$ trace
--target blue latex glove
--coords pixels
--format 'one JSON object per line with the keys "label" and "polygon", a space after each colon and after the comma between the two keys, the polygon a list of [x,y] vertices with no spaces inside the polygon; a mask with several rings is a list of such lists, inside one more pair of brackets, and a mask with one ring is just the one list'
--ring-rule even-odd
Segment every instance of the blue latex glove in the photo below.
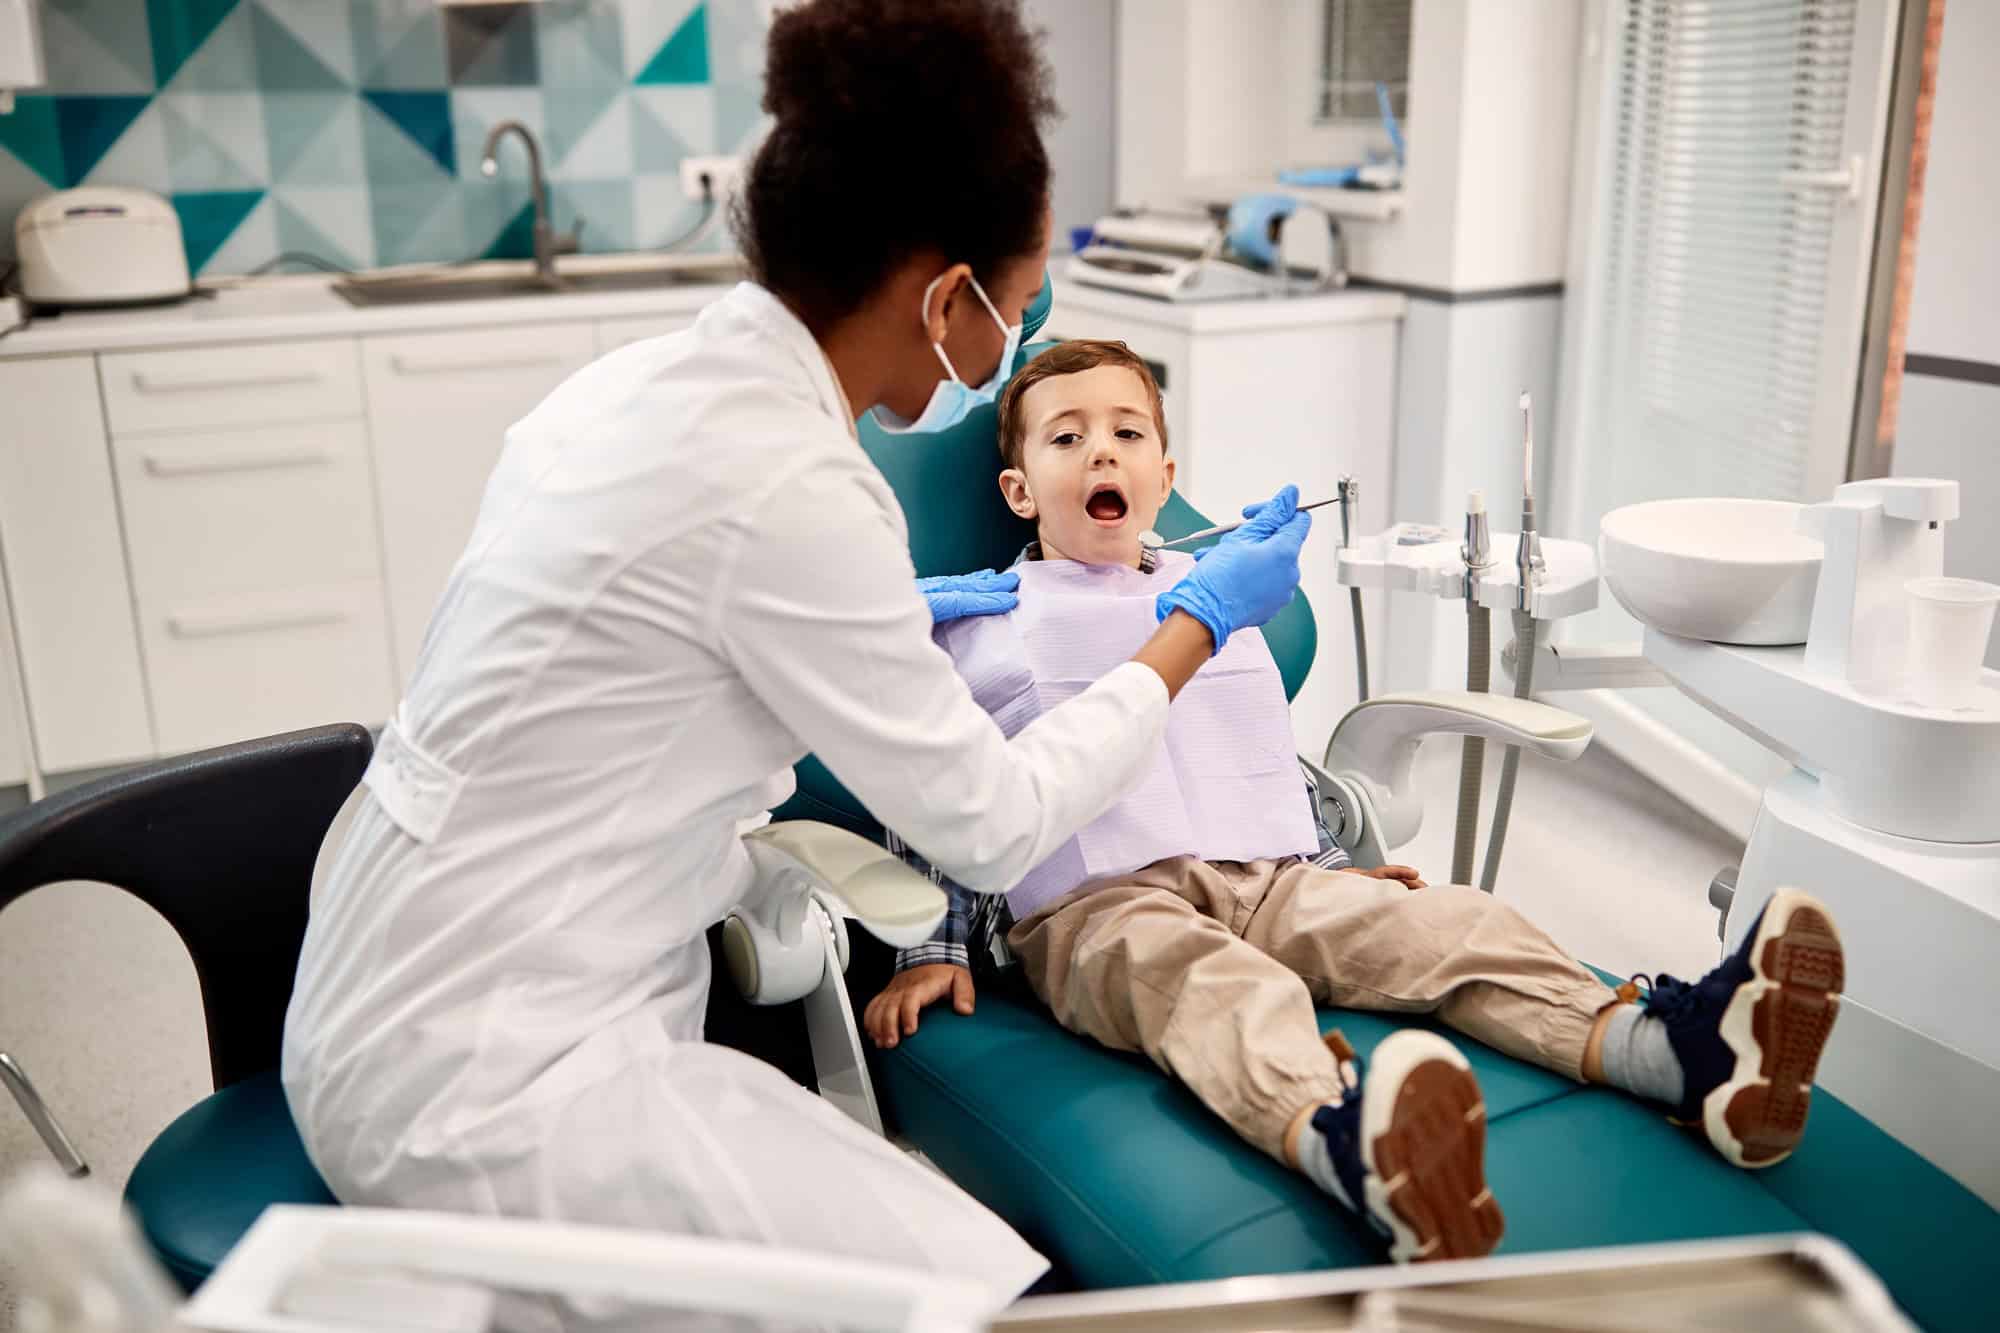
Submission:
{"label": "blue latex glove", "polygon": [[1018,604],[1019,574],[1012,571],[997,573],[990,569],[968,574],[917,579],[917,588],[929,605],[934,625],[966,617],[1004,613],[1013,610]]}
{"label": "blue latex glove", "polygon": [[1156,614],[1162,621],[1174,610],[1183,610],[1209,628],[1217,653],[1236,629],[1264,624],[1290,601],[1299,581],[1299,553],[1311,525],[1311,514],[1298,511],[1299,490],[1289,484],[1269,501],[1247,507],[1242,511],[1248,521],[1196,555],[1197,567],[1156,601]]}

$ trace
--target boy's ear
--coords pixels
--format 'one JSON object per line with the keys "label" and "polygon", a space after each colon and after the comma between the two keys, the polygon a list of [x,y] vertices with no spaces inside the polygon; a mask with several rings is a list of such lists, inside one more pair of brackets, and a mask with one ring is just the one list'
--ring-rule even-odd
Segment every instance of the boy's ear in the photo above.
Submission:
{"label": "boy's ear", "polygon": [[1176,460],[1170,456],[1164,460],[1162,471],[1162,486],[1160,500],[1162,507],[1166,503],[1167,499],[1172,493],[1176,474]]}
{"label": "boy's ear", "polygon": [[1025,474],[1019,469],[1009,468],[999,474],[998,483],[1007,504],[1016,516],[1025,520],[1034,520],[1037,516],[1037,505],[1028,490]]}

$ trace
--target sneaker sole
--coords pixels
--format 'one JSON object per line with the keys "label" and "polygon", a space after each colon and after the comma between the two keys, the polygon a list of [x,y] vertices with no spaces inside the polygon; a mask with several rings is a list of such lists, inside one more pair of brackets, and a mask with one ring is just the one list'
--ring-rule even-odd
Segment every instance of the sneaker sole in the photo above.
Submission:
{"label": "sneaker sole", "polygon": [[1835,1021],[1844,984],[1844,953],[1836,927],[1824,906],[1805,892],[1784,888],[1771,898],[1749,957],[1754,979],[1738,989],[1722,1019],[1720,1034],[1737,1057],[1733,1075],[1703,1099],[1703,1125],[1711,1142],[1732,1164],[1749,1169],[1765,1168],[1786,1160],[1803,1136],[1816,1068]]}
{"label": "sneaker sole", "polygon": [[1436,1034],[1406,1030],[1386,1038],[1371,1057],[1364,1095],[1362,1137],[1367,1207],[1392,1230],[1391,1261],[1404,1263],[1480,1257],[1492,1252],[1504,1230],[1504,1218],[1484,1178],[1486,1111],[1478,1084],[1462,1054]]}

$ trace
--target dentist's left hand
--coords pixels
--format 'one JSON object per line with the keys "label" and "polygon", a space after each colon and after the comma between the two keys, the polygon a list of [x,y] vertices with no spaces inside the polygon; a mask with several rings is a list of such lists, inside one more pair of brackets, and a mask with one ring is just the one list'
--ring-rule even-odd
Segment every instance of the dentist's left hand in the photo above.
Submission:
{"label": "dentist's left hand", "polygon": [[917,587],[929,605],[934,625],[966,617],[1006,613],[1018,605],[1019,574],[1012,571],[997,573],[990,569],[963,575],[953,575],[917,579]]}

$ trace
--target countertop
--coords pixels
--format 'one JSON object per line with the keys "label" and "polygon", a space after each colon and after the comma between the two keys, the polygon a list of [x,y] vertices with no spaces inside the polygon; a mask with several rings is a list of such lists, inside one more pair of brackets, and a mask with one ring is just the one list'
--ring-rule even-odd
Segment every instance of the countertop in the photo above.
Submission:
{"label": "countertop", "polygon": [[[625,291],[588,291],[357,307],[334,292],[332,276],[315,274],[221,281],[205,287],[203,295],[173,305],[65,313],[37,318],[26,328],[0,339],[0,360],[172,347],[445,330],[687,314],[700,309],[728,290],[733,281],[706,281]],[[1203,303],[1171,303],[1055,280],[1055,324],[1069,309],[1100,312],[1191,333],[1230,332],[1401,319],[1407,299],[1396,292],[1356,289],[1309,296]]]}
{"label": "countertop", "polygon": [[1388,321],[1402,318],[1407,308],[1407,298],[1399,292],[1376,289],[1351,288],[1321,294],[1217,301],[1173,302],[1104,289],[1057,277],[1054,282],[1054,309],[1050,325],[1058,327],[1065,312],[1079,310],[1114,315],[1136,322],[1189,333],[1250,332],[1331,324]]}
{"label": "countertop", "polygon": [[289,275],[247,280],[225,280],[204,288],[207,293],[173,305],[64,313],[35,319],[27,328],[0,339],[0,360],[139,349],[410,332],[668,315],[699,310],[735,285],[731,280],[694,282],[638,290],[570,292],[361,307],[351,305],[332,289],[335,279],[328,275]]}

